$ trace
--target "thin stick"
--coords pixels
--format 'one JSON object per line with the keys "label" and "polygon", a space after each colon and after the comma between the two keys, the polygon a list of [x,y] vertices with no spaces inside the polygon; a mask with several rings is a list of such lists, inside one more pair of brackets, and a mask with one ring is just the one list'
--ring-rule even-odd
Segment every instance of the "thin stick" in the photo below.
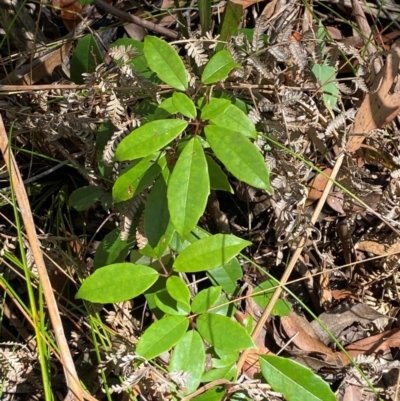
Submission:
{"label": "thin stick", "polygon": [[174,31],[156,24],[152,22],[145,20],[118,9],[102,0],[94,0],[94,4],[98,7],[123,21],[133,23],[144,28],[155,32],[170,38],[173,39],[177,39],[180,35]]}

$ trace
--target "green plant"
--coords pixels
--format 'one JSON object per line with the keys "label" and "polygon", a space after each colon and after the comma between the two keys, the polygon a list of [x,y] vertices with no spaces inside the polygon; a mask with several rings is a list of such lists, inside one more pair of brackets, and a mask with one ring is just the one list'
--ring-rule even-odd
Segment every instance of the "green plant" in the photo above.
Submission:
{"label": "green plant", "polygon": [[[196,227],[206,208],[207,200],[211,190],[232,191],[226,172],[243,182],[272,194],[269,171],[262,155],[253,142],[258,136],[256,126],[247,115],[246,106],[213,87],[227,79],[232,72],[243,68],[232,57],[228,50],[216,51],[206,63],[207,57],[197,59],[205,61],[198,77],[190,74],[176,50],[168,43],[155,37],[147,36],[143,45],[132,40],[117,41],[112,52],[120,68],[129,69],[136,83],[153,95],[153,99],[145,99],[136,106],[136,112],[142,111],[143,120],[132,119],[134,129],[130,132],[107,123],[103,125],[97,134],[97,147],[99,170],[105,178],[113,180],[112,201],[125,219],[121,229],[113,231],[101,243],[95,258],[95,272],[84,280],[76,296],[81,299],[99,303],[110,303],[126,301],[144,293],[150,308],[159,319],[147,328],[137,344],[136,351],[138,356],[150,360],[175,347],[169,366],[169,372],[187,372],[186,389],[177,392],[188,394],[195,391],[200,383],[225,378],[232,381],[236,376],[235,362],[240,351],[256,347],[251,337],[252,321],[247,329],[232,318],[235,308],[230,299],[238,292],[236,281],[242,277],[241,267],[236,256],[252,243],[230,234],[210,234]],[[104,188],[91,185],[77,190],[70,196],[70,203],[78,210],[84,210],[100,200],[106,208],[109,204],[109,194]],[[189,288],[184,273],[205,273],[214,285],[195,294]],[[228,362],[216,363],[214,369],[204,374],[206,353]],[[289,314],[290,304],[282,300],[273,311],[279,315]],[[107,108],[115,111],[116,121],[122,108],[115,96]],[[110,167],[114,162],[124,163],[124,170],[115,178]],[[161,95],[153,89],[158,84],[169,86]],[[268,293],[273,284],[267,283],[258,289]],[[139,251],[133,249],[135,231]],[[257,299],[262,304],[269,300]],[[95,71],[101,74],[101,65]],[[125,261],[129,254],[130,262]]]}

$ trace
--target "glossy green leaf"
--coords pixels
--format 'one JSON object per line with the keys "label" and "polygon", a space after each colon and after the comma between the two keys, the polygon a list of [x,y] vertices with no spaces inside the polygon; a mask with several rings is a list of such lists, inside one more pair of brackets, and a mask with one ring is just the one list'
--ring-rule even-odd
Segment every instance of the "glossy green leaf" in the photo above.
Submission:
{"label": "glossy green leaf", "polygon": [[210,270],[222,265],[228,262],[239,253],[243,249],[251,244],[251,242],[243,240],[233,235],[217,234],[197,241],[188,247],[180,253],[174,263],[174,270],[180,272],[196,272]]}
{"label": "glossy green leaf", "polygon": [[323,95],[323,99],[326,106],[331,110],[337,103],[339,95],[339,90],[335,83],[336,79],[336,71],[335,67],[324,64],[313,64],[312,71],[320,83],[322,87]]}
{"label": "glossy green leaf", "polygon": [[178,109],[175,106],[173,102],[172,97],[171,97],[164,100],[159,104],[154,113],[155,120],[156,119],[164,119],[168,118],[173,115],[178,113]]}
{"label": "glossy green leaf", "polygon": [[213,351],[214,351],[212,359],[213,368],[221,368],[229,366],[231,366],[237,362],[238,361],[239,353],[238,351],[233,352],[229,351],[225,351],[218,349],[214,348]]}
{"label": "glossy green leaf", "polygon": [[94,260],[94,268],[96,269],[115,263],[123,262],[129,253],[133,246],[135,242],[134,236],[130,236],[127,241],[123,241],[120,237],[120,229],[118,228],[112,231],[105,236],[97,248],[95,253]]}
{"label": "glossy green leaf", "polygon": [[158,308],[165,313],[169,315],[188,315],[190,312],[190,307],[187,303],[183,303],[178,301],[171,297],[171,296],[166,289],[162,289],[154,294],[155,303]]}
{"label": "glossy green leaf", "polygon": [[186,382],[186,391],[182,394],[189,394],[196,390],[200,383],[204,369],[206,356],[205,355],[204,344],[199,334],[196,331],[192,330],[187,332],[177,344],[174,350],[169,366],[169,372],[186,372],[189,376]]}
{"label": "glossy green leaf", "polygon": [[88,210],[92,206],[102,197],[103,191],[100,187],[94,186],[85,186],[77,189],[73,191],[69,198],[69,204],[77,210],[80,211]]}
{"label": "glossy green leaf", "polygon": [[153,249],[157,257],[161,257],[167,248],[171,240],[174,230],[169,214],[167,196],[167,185],[163,176],[160,176],[153,186],[146,202],[144,218],[144,227],[149,246]]}
{"label": "glossy green leaf", "polygon": [[187,144],[181,153],[177,161],[168,183],[168,204],[172,222],[180,237],[184,239],[196,225],[205,210],[210,188],[207,163],[202,146],[197,138],[192,138]]}
{"label": "glossy green leaf", "polygon": [[237,322],[228,317],[217,314],[206,313],[200,316],[196,319],[197,328],[201,336],[210,344],[219,349],[233,352],[255,347],[253,341],[244,328]]}
{"label": "glossy green leaf", "polygon": [[237,310],[236,304],[229,301],[231,300],[227,298],[225,294],[221,294],[219,298],[216,302],[214,306],[208,311],[208,313],[213,314],[217,314],[225,316],[232,317]]}
{"label": "glossy green leaf", "polygon": [[[269,303],[272,297],[276,287],[279,283],[274,280],[266,280],[253,289],[252,293],[256,295],[253,296],[254,301],[263,309],[265,309]],[[282,299],[278,299],[275,303],[272,310],[271,309],[271,314],[277,316],[286,316],[290,314],[291,310],[291,304],[286,300]],[[258,295],[257,293],[264,290],[266,291]]]}
{"label": "glossy green leaf", "polygon": [[97,43],[93,36],[90,34],[85,36],[79,40],[71,58],[70,63],[70,77],[73,82],[77,84],[83,84],[84,82],[82,75],[84,73],[93,73],[98,65],[99,65],[103,62],[103,58],[101,52]]}
{"label": "glossy green leaf", "polygon": [[183,91],[188,88],[188,84],[187,73],[183,61],[174,48],[165,41],[153,36],[147,35],[144,40],[144,52],[150,69],[155,72],[162,81],[171,86],[179,90]]}
{"label": "glossy green leaf", "polygon": [[153,285],[158,278],[158,273],[153,269],[143,265],[137,265],[130,263],[118,263],[103,267],[98,269],[82,283],[81,287],[76,295],[76,298],[98,303],[112,303],[125,301],[133,298],[141,294]]}
{"label": "glossy green leaf", "polygon": [[186,129],[187,125],[185,121],[178,119],[168,119],[166,120],[158,120],[147,123],[131,132],[128,136],[124,138],[118,146],[115,155],[115,159],[119,161],[132,160],[148,156],[164,147]]}
{"label": "glossy green leaf", "polygon": [[150,167],[154,165],[154,163],[157,159],[157,155],[150,155],[140,160],[134,161],[131,166],[124,170],[119,176],[115,182],[113,186],[112,193],[114,201],[121,202],[130,199],[134,196],[139,183],[143,176]]}
{"label": "glossy green leaf", "polygon": [[166,287],[168,292],[171,296],[173,298],[178,301],[183,303],[189,305],[191,296],[187,285],[183,279],[178,276],[172,276],[167,279]]}
{"label": "glossy green leaf", "polygon": [[274,391],[281,393],[287,401],[334,401],[337,399],[329,386],[323,379],[304,366],[287,358],[271,355],[262,355],[259,359],[262,374]]}
{"label": "glossy green leaf", "polygon": [[186,94],[179,92],[174,92],[172,98],[173,105],[175,106],[179,113],[180,113],[186,117],[194,119],[197,115],[195,104],[193,102]]}
{"label": "glossy green leaf", "polygon": [[136,351],[137,354],[149,360],[154,358],[171,349],[185,334],[189,325],[189,321],[187,317],[183,316],[168,316],[153,323],[144,333],[137,344]]}
{"label": "glossy green leaf", "polygon": [[214,190],[221,190],[229,192],[234,194],[234,192],[225,173],[223,172],[221,168],[210,156],[206,155],[206,159],[207,161],[210,180],[210,188]]}
{"label": "glossy green leaf", "polygon": [[159,175],[164,173],[167,164],[167,160],[165,154],[161,158],[157,160],[157,162],[152,165],[140,178],[138,182],[133,185],[134,195],[139,194],[152,185],[154,181]]}
{"label": "glossy green leaf", "polygon": [[244,135],[253,139],[257,139],[257,132],[253,123],[246,114],[237,107],[231,104],[224,112],[215,117],[210,120],[210,122],[221,127],[234,131],[239,132]]}
{"label": "glossy green leaf", "polygon": [[198,314],[204,313],[208,311],[212,306],[214,306],[219,297],[221,293],[221,287],[210,287],[199,292],[194,298],[192,302],[191,308],[193,313]]}
{"label": "glossy green leaf", "polygon": [[237,281],[243,278],[243,271],[241,266],[237,258],[233,258],[228,262],[223,265],[211,270],[207,271],[207,275],[210,279],[214,285],[220,285],[227,294],[234,294],[238,289]]}
{"label": "glossy green leaf", "polygon": [[225,112],[228,108],[232,104],[230,100],[218,98],[211,98],[210,102],[203,107],[201,113],[201,118],[204,120],[208,120],[216,117]]}
{"label": "glossy green leaf", "polygon": [[228,50],[221,50],[214,55],[205,66],[201,79],[204,84],[211,84],[226,79],[231,71],[235,68],[241,66],[236,63],[230,54]]}
{"label": "glossy green leaf", "polygon": [[269,193],[273,192],[270,182],[268,169],[263,157],[256,147],[243,134],[214,125],[205,126],[206,137],[212,149],[217,157],[234,176],[240,180],[254,187],[264,189]]}

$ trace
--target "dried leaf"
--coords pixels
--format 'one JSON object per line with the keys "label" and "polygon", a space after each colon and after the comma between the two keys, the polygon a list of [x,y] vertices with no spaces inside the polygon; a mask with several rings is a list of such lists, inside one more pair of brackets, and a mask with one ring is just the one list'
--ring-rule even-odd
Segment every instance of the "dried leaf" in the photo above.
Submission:
{"label": "dried leaf", "polygon": [[383,352],[387,351],[391,348],[396,348],[400,347],[400,328],[396,328],[398,329],[389,330],[356,342],[346,347],[347,352],[354,358],[361,354],[376,354],[379,352]]}
{"label": "dried leaf", "polygon": [[[319,318],[328,328],[335,337],[340,337],[345,329],[357,323],[361,330],[365,332],[369,325],[373,329],[372,324],[376,327],[385,327],[388,322],[388,318],[385,316],[379,313],[367,305],[360,303],[348,306],[348,305],[344,303],[335,308],[321,314]],[[319,339],[326,345],[332,341],[329,335],[323,330],[318,321],[316,320],[310,323],[314,330],[318,335]]]}
{"label": "dried leaf", "polygon": [[392,86],[398,75],[399,61],[399,57],[396,51],[392,50],[387,56],[386,63],[375,77],[374,84],[378,84],[381,79],[381,85],[377,91],[366,95],[357,114],[351,131],[353,135],[347,143],[347,151],[353,153],[358,150],[369,132],[375,129],[383,127],[395,118],[400,111],[400,93],[390,93]]}
{"label": "dried leaf", "polygon": [[320,341],[317,334],[314,330],[313,326],[305,319],[293,312],[289,316],[281,317],[281,323],[282,327],[289,338],[293,338],[293,343],[300,349],[304,351],[322,354],[324,357],[325,361],[342,367],[346,358],[339,353],[333,351]]}
{"label": "dried leaf", "polygon": [[374,241],[361,241],[357,246],[357,250],[359,250],[372,253],[375,255],[383,255],[386,253],[384,244],[381,244]]}

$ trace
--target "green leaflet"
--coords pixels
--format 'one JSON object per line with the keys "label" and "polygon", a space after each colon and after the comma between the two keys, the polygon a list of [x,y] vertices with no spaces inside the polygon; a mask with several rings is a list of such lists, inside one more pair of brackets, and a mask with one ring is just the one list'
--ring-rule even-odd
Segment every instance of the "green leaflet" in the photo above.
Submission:
{"label": "green leaflet", "polygon": [[205,340],[216,348],[227,351],[233,352],[255,347],[252,339],[243,327],[237,322],[228,317],[217,314],[213,314],[205,313],[207,314],[200,315],[196,321],[198,330],[200,334]]}
{"label": "green leaflet", "polygon": [[187,73],[183,62],[177,53],[175,49],[166,42],[156,37],[147,35],[145,38],[144,43],[144,53],[150,69],[155,72],[160,79],[167,84],[179,90],[183,91],[187,89],[188,87]]}
{"label": "green leaflet", "polygon": [[105,236],[98,247],[95,254],[94,259],[94,268],[96,269],[115,263],[123,262],[136,241],[131,234],[127,241],[123,241],[120,237],[120,229],[116,228]]}
{"label": "green leaflet", "polygon": [[79,211],[83,211],[88,209],[96,203],[101,197],[104,191],[99,187],[89,185],[79,188],[72,193],[69,198],[69,204],[77,210]]}
{"label": "green leaflet", "polygon": [[202,109],[201,114],[201,118],[205,120],[209,120],[210,119],[215,118],[226,111],[231,104],[232,104],[230,100],[217,98],[211,98],[209,103],[205,105]]}
{"label": "green leaflet", "polygon": [[269,172],[266,164],[262,156],[255,146],[243,134],[215,125],[208,125],[204,130],[209,143],[216,156],[235,177],[244,182],[257,188],[264,189],[271,194],[273,191],[270,185]]}
{"label": "green leaflet", "polygon": [[206,155],[206,159],[207,161],[210,180],[210,188],[214,190],[221,190],[233,193],[233,190],[226,175],[221,168],[210,156]]}
{"label": "green leaflet", "polygon": [[170,372],[176,372],[180,371],[189,373],[189,377],[186,383],[187,388],[184,394],[188,394],[196,390],[201,380],[204,369],[206,356],[203,342],[199,334],[196,331],[192,330],[186,333],[177,344],[171,358],[169,369]]}
{"label": "green leaflet", "polygon": [[140,160],[134,161],[131,166],[124,170],[119,176],[115,182],[113,186],[112,192],[113,198],[116,202],[121,202],[132,198],[137,192],[138,187],[146,173],[152,166],[155,166],[152,171],[155,175],[161,174],[161,166],[155,162],[159,156],[159,153],[154,155],[150,155]]}
{"label": "green leaflet", "polygon": [[243,249],[247,246],[251,245],[251,242],[243,240],[233,235],[217,234],[197,241],[182,251],[176,259],[173,266],[175,271],[182,272],[196,272],[209,270],[225,264],[233,258]]}
{"label": "green leaflet", "polygon": [[77,84],[83,84],[84,82],[82,75],[84,73],[93,73],[98,65],[99,65],[103,62],[103,58],[101,52],[97,43],[93,36],[89,34],[80,39],[73,53],[70,63],[70,70],[71,80]]}
{"label": "green leaflet", "polygon": [[163,176],[160,176],[153,186],[146,202],[144,220],[144,225],[146,236],[148,240],[148,244],[153,250],[157,257],[161,257],[167,248],[171,240],[174,230],[169,214],[167,196],[167,185]]}
{"label": "green leaflet", "polygon": [[335,67],[324,64],[316,64],[312,67],[312,71],[321,84],[323,92],[323,99],[326,106],[331,109],[335,106],[338,100],[339,92],[339,88],[335,85],[336,77],[336,71]]}
{"label": "green leaflet", "polygon": [[186,117],[191,118],[191,119],[195,118],[197,114],[195,105],[191,99],[186,95],[182,93],[178,92],[174,92],[172,98],[172,100],[173,104],[178,111],[180,113]]}
{"label": "green leaflet", "polygon": [[210,187],[207,163],[202,146],[197,138],[192,138],[186,145],[180,155],[169,180],[167,193],[168,199],[168,205],[172,222],[178,234],[183,240],[196,225],[198,221],[205,209],[208,196],[210,191]]}
{"label": "green leaflet", "polygon": [[179,119],[167,119],[165,120],[160,120],[152,121],[134,130],[126,137],[119,144],[115,153],[115,159],[119,161],[132,160],[148,156],[167,145],[187,127],[187,122]]}
{"label": "green leaflet", "polygon": [[190,312],[190,305],[180,302],[175,299],[169,294],[167,290],[163,289],[155,293],[154,296],[155,303],[158,308],[165,313],[169,315],[188,315]]}
{"label": "green leaflet", "polygon": [[[271,290],[263,292],[262,294],[254,295],[253,298],[256,303],[264,310],[269,303],[271,299],[275,289],[279,282],[275,280],[266,280],[253,289],[253,294],[257,294],[257,292],[271,288]],[[291,308],[291,304],[287,301],[283,299],[278,299],[275,303],[271,312],[274,316],[286,316],[290,314]]]}
{"label": "green leaflet", "polygon": [[214,55],[207,64],[204,69],[201,80],[205,84],[210,84],[226,79],[233,68],[240,67],[240,65],[235,62],[231,56],[228,50],[221,50]]}
{"label": "green leaflet", "polygon": [[262,373],[264,377],[271,386],[273,390],[282,393],[287,401],[334,401],[337,399],[329,386],[323,379],[315,374],[309,369],[298,363],[287,358],[271,355],[264,355],[259,358]]}
{"label": "green leaflet", "polygon": [[125,301],[133,298],[141,294],[153,285],[158,278],[157,271],[147,266],[141,265],[137,265],[130,263],[118,263],[103,267],[98,269],[84,281],[76,295],[76,299],[84,299],[92,302],[101,303],[112,303]]}
{"label": "green leaflet", "polygon": [[154,358],[171,349],[184,335],[189,325],[189,321],[187,317],[183,316],[168,316],[153,323],[144,333],[137,344],[136,351],[137,354],[149,360]]}
{"label": "green leaflet", "polygon": [[210,122],[225,129],[227,129],[238,132],[250,138],[255,139],[257,138],[257,132],[253,123],[248,117],[245,113],[236,106],[231,104],[224,112],[210,119]]}
{"label": "green leaflet", "polygon": [[220,296],[222,287],[210,287],[199,292],[194,298],[192,302],[191,308],[193,313],[198,314],[207,312],[212,306],[214,306]]}
{"label": "green leaflet", "polygon": [[186,283],[178,276],[172,276],[167,279],[166,287],[168,292],[171,296],[174,299],[187,305],[190,305],[190,299],[191,295]]}

